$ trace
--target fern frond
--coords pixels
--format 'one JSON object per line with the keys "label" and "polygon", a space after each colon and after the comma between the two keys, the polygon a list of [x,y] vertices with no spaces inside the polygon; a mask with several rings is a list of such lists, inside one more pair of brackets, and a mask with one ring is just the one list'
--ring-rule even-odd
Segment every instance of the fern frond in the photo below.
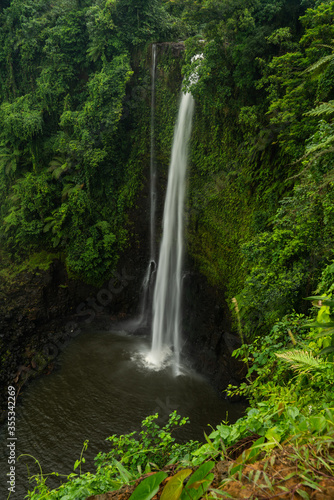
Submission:
{"label": "fern frond", "polygon": [[322,103],[318,106],[305,114],[305,115],[310,116],[315,116],[328,115],[334,113],[334,101],[333,100],[326,102]]}
{"label": "fern frond", "polygon": [[309,67],[304,71],[300,74],[312,73],[316,73],[316,74],[320,73],[324,65],[326,65],[326,66],[333,60],[334,56],[333,54],[329,55],[328,55],[321,58]]}
{"label": "fern frond", "polygon": [[323,142],[319,144],[317,144],[308,148],[306,154],[303,156],[307,157],[311,154],[318,151],[319,150],[326,150],[326,147],[332,143],[334,142],[334,135],[331,135]]}
{"label": "fern frond", "polygon": [[[334,47],[333,45],[323,44],[316,44],[317,47],[329,48],[330,49],[333,51],[334,51]],[[334,43],[334,40],[332,40],[333,41]]]}
{"label": "fern frond", "polygon": [[[327,154],[334,153],[334,147],[330,147],[326,149],[318,151],[318,152],[309,158],[309,154],[312,152],[306,154],[292,164],[297,164],[306,159],[309,160],[305,168],[297,174],[288,178],[288,180],[292,180],[302,176],[307,172],[316,160]],[[318,186],[320,190],[329,184],[327,183],[333,182],[334,178],[333,174],[334,173],[330,172],[323,176],[324,182]],[[314,153],[314,150],[311,151]],[[321,148],[316,148],[319,149]]]}
{"label": "fern frond", "polygon": [[307,351],[299,350],[288,351],[279,353],[275,353],[276,356],[291,364],[291,367],[299,373],[304,374],[311,372],[316,372],[322,370],[327,364],[323,360],[316,357],[311,353]]}

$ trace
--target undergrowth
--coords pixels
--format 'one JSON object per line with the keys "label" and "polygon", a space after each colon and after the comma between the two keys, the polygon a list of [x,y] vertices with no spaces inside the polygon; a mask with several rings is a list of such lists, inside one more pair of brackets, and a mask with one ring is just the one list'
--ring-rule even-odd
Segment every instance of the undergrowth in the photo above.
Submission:
{"label": "undergrowth", "polygon": [[[74,471],[59,488],[50,490],[47,483],[48,479],[39,464],[39,472],[29,478],[36,484],[26,498],[33,500],[71,500],[84,499],[90,495],[118,490],[124,485],[136,485],[130,500],[151,499],[161,487],[163,495],[161,499],[178,500],[227,497],[236,498],[230,495],[229,490],[236,481],[249,489],[249,498],[269,498],[282,494],[297,494],[304,499],[310,498],[310,492],[319,491],[323,480],[334,481],[334,416],[333,385],[334,381],[333,346],[334,329],[333,314],[334,301],[330,293],[309,298],[318,312],[315,320],[294,313],[277,322],[269,334],[254,341],[251,346],[244,344],[232,354],[246,363],[248,370],[245,382],[238,387],[229,387],[229,393],[248,396],[250,406],[245,415],[232,425],[225,421],[220,424],[207,436],[204,444],[194,441],[179,445],[172,435],[175,428],[186,424],[188,419],[172,413],[167,424],[163,428],[157,424],[158,414],[148,416],[142,423],[141,431],[107,438],[111,445],[109,453],[99,453],[95,459],[96,471],[82,473],[82,466],[85,461],[83,455],[74,463]],[[211,488],[215,476],[212,472],[215,462],[227,463],[227,477]],[[167,476],[171,471],[174,476],[168,480]],[[144,476],[144,480],[137,485],[138,480]],[[89,443],[85,442],[83,452]]]}

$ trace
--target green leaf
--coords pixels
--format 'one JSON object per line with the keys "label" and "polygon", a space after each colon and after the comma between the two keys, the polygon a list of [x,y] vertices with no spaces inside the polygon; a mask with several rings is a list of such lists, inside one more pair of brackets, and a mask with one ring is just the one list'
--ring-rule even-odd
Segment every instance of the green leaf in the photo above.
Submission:
{"label": "green leaf", "polygon": [[127,470],[121,463],[114,459],[114,463],[116,466],[119,472],[122,479],[125,483],[127,483],[131,480],[132,476],[131,475]]}
{"label": "green leaf", "polygon": [[210,493],[214,493],[220,496],[216,497],[219,498],[227,498],[236,500],[234,499],[236,498],[225,491],[218,489],[210,489]]}
{"label": "green leaf", "polygon": [[254,477],[254,480],[253,480],[255,484],[257,483],[261,475],[262,470],[261,472],[261,470],[257,470]]}
{"label": "green leaf", "polygon": [[327,422],[326,418],[322,415],[317,415],[319,416],[310,416],[309,421],[313,429],[311,430],[315,430],[317,432],[322,432],[326,427]]}
{"label": "green leaf", "polygon": [[265,435],[266,439],[270,442],[270,444],[269,448],[275,447],[280,442],[281,438],[281,434],[278,430],[277,426],[274,427],[269,429],[268,430]]}
{"label": "green leaf", "polygon": [[216,462],[210,461],[203,464],[194,472],[188,481],[182,492],[181,500],[199,500],[204,493],[210,485],[215,475],[210,473]]}
{"label": "green leaf", "polygon": [[186,469],[180,471],[171,478],[165,486],[161,496],[159,500],[178,500],[182,493],[184,480],[192,473],[192,469]]}
{"label": "green leaf", "polygon": [[253,443],[253,445],[242,453],[236,460],[236,464],[238,464],[253,463],[263,447],[264,441],[265,441],[265,437],[263,436]]}
{"label": "green leaf", "polygon": [[128,500],[148,500],[152,499],[154,495],[158,492],[160,484],[168,475],[164,472],[159,472],[152,475],[143,480],[137,487]]}
{"label": "green leaf", "polygon": [[265,440],[265,437],[263,436],[254,442],[250,449],[250,454],[249,452],[248,460],[255,458],[260,452],[263,444]]}
{"label": "green leaf", "polygon": [[327,347],[323,349],[322,350],[319,354],[320,355],[328,354],[334,352],[334,347],[332,346],[328,346],[330,347]]}
{"label": "green leaf", "polygon": [[316,321],[311,323],[307,323],[303,326],[307,327],[318,328],[326,329],[333,328],[334,326],[334,322],[325,322],[321,323]]}
{"label": "green leaf", "polygon": [[303,490],[299,489],[297,489],[296,492],[297,493],[305,500],[309,500],[310,497],[309,496],[307,492]]}
{"label": "green leaf", "polygon": [[53,241],[53,246],[54,248],[57,247],[60,242],[60,239],[62,239],[58,236],[56,236]]}
{"label": "green leaf", "polygon": [[207,442],[210,446],[212,446],[212,442],[209,438],[205,432],[204,431],[204,436]]}
{"label": "green leaf", "polygon": [[273,491],[273,486],[268,477],[266,473],[264,471],[263,473],[263,477],[268,488]]}
{"label": "green leaf", "polygon": [[286,486],[276,485],[277,487],[278,488],[284,492],[288,492],[290,491],[289,488],[285,487]]}
{"label": "green leaf", "polygon": [[[318,484],[311,480],[307,478],[304,479],[306,480],[302,482],[302,484],[312,489],[314,489],[318,491],[322,491]],[[303,478],[305,477],[303,476],[302,476]]]}
{"label": "green leaf", "polygon": [[308,297],[307,297],[303,300],[313,300],[311,301],[317,300],[322,302],[326,301],[330,301],[330,298],[327,296],[310,296]]}
{"label": "green leaf", "polygon": [[329,336],[333,334],[334,332],[334,328],[326,329],[328,328],[323,328],[323,332],[320,333],[315,336],[314,338],[319,338]]}
{"label": "green leaf", "polygon": [[49,231],[52,226],[54,225],[55,221],[53,221],[48,223],[44,226],[43,231],[44,233]]}
{"label": "green leaf", "polygon": [[245,464],[241,463],[236,465],[230,470],[230,475],[232,476],[238,472],[243,469],[244,465]]}
{"label": "green leaf", "polygon": [[148,461],[145,467],[145,474],[150,473],[151,471],[151,465]]}
{"label": "green leaf", "polygon": [[293,472],[284,477],[285,482],[286,482],[290,479],[296,476],[296,472]]}
{"label": "green leaf", "polygon": [[198,480],[202,479],[211,471],[215,464],[215,462],[211,461],[207,462],[206,462],[199,467],[193,474],[189,480],[187,484],[187,486]]}

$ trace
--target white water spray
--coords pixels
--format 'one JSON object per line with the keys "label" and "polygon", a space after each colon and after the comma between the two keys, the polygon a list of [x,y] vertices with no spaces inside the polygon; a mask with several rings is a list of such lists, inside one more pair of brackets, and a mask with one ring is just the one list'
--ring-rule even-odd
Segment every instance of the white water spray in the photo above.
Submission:
{"label": "white water spray", "polygon": [[153,303],[152,347],[147,362],[161,368],[166,357],[172,353],[175,373],[179,371],[181,320],[182,277],[184,216],[184,206],[188,147],[191,131],[194,106],[194,99],[190,93],[182,94],[177,121],[174,132],[174,136],[168,177],[168,181],[163,220],[163,231]]}

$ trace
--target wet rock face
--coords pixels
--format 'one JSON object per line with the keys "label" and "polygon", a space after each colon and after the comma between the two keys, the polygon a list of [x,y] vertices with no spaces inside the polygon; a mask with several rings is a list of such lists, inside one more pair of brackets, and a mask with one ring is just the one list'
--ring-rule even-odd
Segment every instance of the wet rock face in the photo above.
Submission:
{"label": "wet rock face", "polygon": [[41,363],[41,357],[44,345],[60,333],[65,317],[72,313],[76,304],[94,292],[94,288],[79,282],[69,280],[63,265],[56,260],[47,271],[24,272],[19,274],[11,283],[2,283],[0,287],[0,403],[1,410],[0,419],[4,417],[4,406],[7,400],[7,385],[15,385],[18,392],[26,380],[42,371],[50,369],[50,362]]}
{"label": "wet rock face", "polygon": [[244,368],[242,364],[231,357],[232,352],[241,344],[238,336],[231,333],[230,315],[220,296],[220,292],[209,285],[205,277],[193,271],[186,274],[184,279],[183,330],[183,339],[184,343],[183,352],[189,356],[195,369],[208,378],[219,391],[224,391],[229,383],[239,383],[244,375]]}
{"label": "wet rock face", "polygon": [[183,57],[183,54],[185,50],[185,46],[184,42],[180,41],[181,42],[167,42],[157,43],[156,45],[158,50],[158,54],[163,54],[167,52],[170,52],[174,59],[179,57]]}
{"label": "wet rock face", "polygon": [[17,396],[25,382],[42,373],[51,373],[58,354],[65,349],[70,340],[80,333],[80,324],[100,321],[106,329],[110,328],[110,321],[135,316],[142,274],[138,263],[145,260],[141,257],[142,250],[134,246],[119,264],[119,269],[113,273],[103,285],[98,288],[69,278],[63,264],[59,261],[54,261],[47,271],[36,270],[19,274],[11,283],[0,283],[0,422],[4,419],[7,402],[7,389],[9,385],[15,386]]}

